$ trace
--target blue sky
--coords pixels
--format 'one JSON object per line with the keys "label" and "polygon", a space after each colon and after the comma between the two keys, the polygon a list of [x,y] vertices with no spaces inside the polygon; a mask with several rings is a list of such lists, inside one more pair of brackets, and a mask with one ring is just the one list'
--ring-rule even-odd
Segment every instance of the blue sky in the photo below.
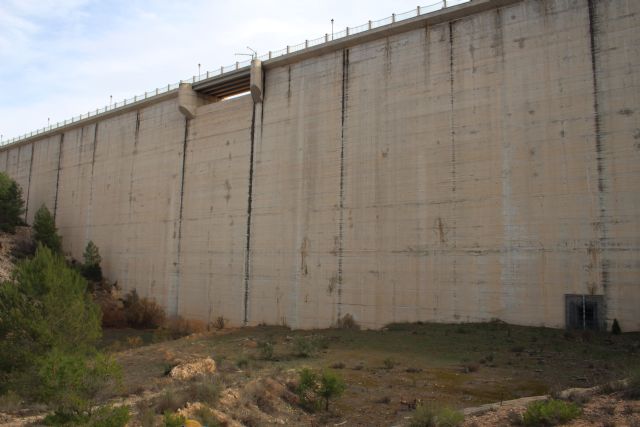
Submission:
{"label": "blue sky", "polygon": [[[111,94],[114,100],[122,100],[197,74],[199,62],[203,73],[247,58],[234,53],[249,53],[245,46],[250,46],[261,54],[318,37],[331,30],[330,19],[334,18],[336,31],[381,18],[437,2],[433,0],[422,2],[400,0],[388,1],[364,0],[342,1],[275,0],[269,1],[249,0],[245,1],[193,0],[187,1],[153,0],[0,0],[0,132],[4,140],[46,126],[48,118],[54,123],[106,105]],[[464,0],[448,0],[457,4]]]}

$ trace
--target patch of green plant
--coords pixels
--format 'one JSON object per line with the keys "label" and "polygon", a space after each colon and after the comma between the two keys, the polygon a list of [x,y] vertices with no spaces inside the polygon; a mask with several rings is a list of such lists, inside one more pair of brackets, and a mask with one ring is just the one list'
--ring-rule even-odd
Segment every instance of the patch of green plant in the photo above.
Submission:
{"label": "patch of green plant", "polygon": [[297,390],[302,406],[307,410],[314,411],[320,408],[323,401],[325,410],[329,411],[329,404],[331,400],[342,395],[347,386],[341,376],[334,372],[328,370],[324,370],[320,373],[309,368],[303,368],[299,373],[299,384]]}
{"label": "patch of green plant", "polygon": [[268,341],[261,341],[258,343],[258,347],[259,359],[264,360],[273,360],[274,358],[274,346],[272,342]]}
{"label": "patch of green plant", "polygon": [[236,360],[236,366],[240,369],[244,369],[248,367],[249,365],[249,360],[246,356],[242,356]]}
{"label": "patch of green plant", "polygon": [[35,256],[19,263],[11,281],[0,285],[0,388],[9,387],[20,392],[23,397],[47,404],[56,412],[50,420],[81,418],[89,413],[90,408],[94,406],[99,392],[112,391],[120,385],[121,370],[114,360],[97,352],[96,345],[101,333],[99,309],[87,291],[87,284],[77,271],[69,268],[62,257],[40,243]]}
{"label": "patch of green plant", "polygon": [[116,407],[110,406],[103,406],[93,413],[92,413],[88,423],[88,427],[125,427],[131,418],[129,407],[125,406]]}
{"label": "patch of green plant", "polygon": [[163,419],[163,423],[164,427],[182,427],[185,422],[186,422],[186,418],[178,414],[173,412],[168,411],[164,413]]}
{"label": "patch of green plant", "polygon": [[434,404],[428,404],[424,405],[419,405],[413,414],[408,427],[456,427],[461,425],[464,420],[464,415],[458,411],[451,408]]}
{"label": "patch of green plant", "polygon": [[153,329],[158,328],[163,325],[166,319],[166,315],[164,309],[154,301],[146,298],[140,297],[135,289],[125,296],[123,303],[127,324],[133,328],[148,328]]}
{"label": "patch of green plant", "polygon": [[187,394],[177,390],[165,390],[157,399],[155,409],[158,414],[172,413],[185,406],[185,405],[189,400]]}
{"label": "patch of green plant", "polygon": [[91,239],[87,244],[83,256],[84,262],[82,266],[82,273],[84,277],[91,281],[98,282],[103,279],[101,266],[100,265],[102,259],[99,253],[98,248]]}
{"label": "patch of green plant", "polygon": [[524,414],[522,419],[525,426],[552,426],[565,423],[577,417],[581,414],[581,410],[578,405],[560,400],[552,399],[543,401],[539,401],[531,403]]}
{"label": "patch of green plant", "polygon": [[296,336],[293,340],[292,344],[293,346],[293,352],[296,357],[300,357],[304,358],[313,356],[317,353],[318,349],[317,344],[312,337],[300,336]]}
{"label": "patch of green plant", "polygon": [[0,172],[0,231],[12,233],[15,231],[15,227],[24,223],[21,217],[24,211],[24,202],[22,198],[22,191],[19,185],[4,172]]}
{"label": "patch of green plant", "polygon": [[62,239],[58,233],[53,216],[44,203],[35,213],[33,225],[33,237],[35,241],[50,249],[54,254],[62,254]]}
{"label": "patch of green plant", "polygon": [[205,406],[201,406],[196,410],[194,411],[194,415],[197,420],[204,426],[209,427],[218,427],[221,425],[211,408]]}
{"label": "patch of green plant", "polygon": [[206,376],[190,384],[187,390],[188,399],[192,402],[199,402],[210,405],[216,404],[222,390],[222,385],[216,377],[210,376]]}
{"label": "patch of green plant", "polygon": [[385,369],[390,370],[396,365],[396,363],[394,359],[390,357],[388,357],[383,360],[383,365]]}

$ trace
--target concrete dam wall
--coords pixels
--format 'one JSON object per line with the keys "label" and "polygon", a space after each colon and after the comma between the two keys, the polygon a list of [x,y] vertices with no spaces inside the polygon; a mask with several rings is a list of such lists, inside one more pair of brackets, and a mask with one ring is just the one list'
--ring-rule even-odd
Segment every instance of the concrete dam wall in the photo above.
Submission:
{"label": "concrete dam wall", "polygon": [[100,246],[105,276],[163,304],[170,314],[211,322],[221,315],[232,325],[285,324],[295,328],[327,327],[348,313],[363,327],[377,328],[391,322],[431,321],[454,322],[500,320],[524,325],[608,327],[617,318],[624,331],[640,329],[640,2],[632,0],[479,0],[258,64],[238,74],[251,81],[252,94],[224,100],[202,85],[194,84],[0,148],[0,166],[21,184],[27,203],[27,222],[43,202],[53,211],[67,252],[80,259],[88,239]]}

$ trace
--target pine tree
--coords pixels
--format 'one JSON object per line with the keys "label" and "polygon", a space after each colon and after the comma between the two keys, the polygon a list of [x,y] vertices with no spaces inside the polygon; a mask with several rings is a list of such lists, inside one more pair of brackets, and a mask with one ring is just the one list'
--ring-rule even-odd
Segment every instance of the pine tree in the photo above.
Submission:
{"label": "pine tree", "polygon": [[23,224],[21,216],[24,211],[24,202],[22,198],[22,191],[18,184],[5,173],[0,171],[0,229],[1,231],[13,233],[17,225]]}
{"label": "pine tree", "polygon": [[102,272],[100,264],[101,262],[101,258],[98,247],[90,240],[87,244],[83,256],[84,260],[83,269],[82,267],[83,274],[88,280],[97,281],[102,281]]}
{"label": "pine tree", "polygon": [[53,217],[47,207],[43,204],[38,210],[35,215],[33,225],[33,236],[35,241],[50,249],[53,253],[60,254],[62,251],[62,247],[61,238],[58,234]]}

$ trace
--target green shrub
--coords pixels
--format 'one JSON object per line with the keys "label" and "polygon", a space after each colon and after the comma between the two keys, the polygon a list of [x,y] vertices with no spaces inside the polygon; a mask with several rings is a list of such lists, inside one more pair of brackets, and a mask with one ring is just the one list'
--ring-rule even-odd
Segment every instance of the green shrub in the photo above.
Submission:
{"label": "green shrub", "polygon": [[388,357],[383,360],[383,365],[385,369],[390,370],[391,370],[396,364],[395,360],[390,357]]}
{"label": "green shrub", "polygon": [[357,330],[361,329],[359,325],[351,314],[348,313],[337,319],[336,324],[336,328],[341,329],[350,329]]}
{"label": "green shrub", "polygon": [[221,425],[214,413],[210,408],[205,406],[201,406],[196,410],[194,411],[194,415],[197,420],[204,426],[211,427],[217,427]]}
{"label": "green shrub", "polygon": [[341,376],[334,372],[326,370],[321,373],[320,380],[320,386],[318,390],[318,395],[325,401],[325,410],[329,411],[329,401],[342,395],[346,388],[346,385]]}
{"label": "green shrub", "polygon": [[[73,269],[68,268],[64,260],[46,247],[39,246],[34,258],[22,261],[17,266],[11,281],[0,286],[0,388],[10,380],[6,376],[21,375],[35,367],[36,360],[45,356],[54,349],[64,353],[87,355],[95,350],[95,345],[101,335],[99,309],[88,294],[86,281]],[[1,378],[5,374],[5,381]]]}
{"label": "green shrub", "polygon": [[140,298],[136,290],[134,289],[125,296],[124,303],[125,316],[127,320],[128,325],[134,328],[157,328],[163,325],[166,319],[166,315],[162,307],[155,302],[146,298]]}
{"label": "green shrub", "polygon": [[269,341],[262,341],[258,343],[259,358],[263,360],[273,360],[274,356],[274,348],[273,344]]}
{"label": "green shrub", "polygon": [[312,337],[296,336],[293,341],[294,356],[301,357],[305,358],[314,356],[318,351],[317,344]]}
{"label": "green shrub", "polygon": [[35,241],[50,249],[54,253],[62,253],[62,240],[58,233],[53,216],[44,203],[35,213],[33,225],[33,237]]}
{"label": "green shrub", "polygon": [[621,328],[617,319],[614,319],[611,330],[611,333],[614,335],[619,335],[622,333]]}
{"label": "green shrub", "polygon": [[0,231],[13,233],[16,226],[23,224],[21,216],[24,212],[24,202],[22,199],[22,191],[18,184],[5,173],[0,171]]}
{"label": "green shrub", "polygon": [[62,257],[40,243],[34,258],[22,261],[17,266],[11,281],[0,285],[0,388],[7,387],[17,390],[25,397],[49,404],[56,413],[48,418],[50,423],[62,423],[77,419],[85,419],[99,392],[108,391],[118,385],[121,373],[114,361],[96,351],[96,344],[101,335],[99,309],[87,291],[87,283],[76,271],[68,267]]}
{"label": "green shrub", "polygon": [[523,423],[527,426],[552,426],[565,423],[579,416],[581,412],[580,408],[576,404],[560,400],[550,399],[549,400],[533,402],[528,406],[526,411],[523,415]]}
{"label": "green shrub", "polygon": [[341,377],[336,373],[326,370],[319,373],[309,368],[303,368],[299,373],[299,383],[296,391],[301,403],[303,407],[311,411],[318,410],[323,401],[325,410],[329,410],[329,401],[338,397],[346,390],[346,385]]}
{"label": "green shrub", "polygon": [[178,414],[171,412],[165,412],[164,415],[163,424],[164,422],[164,427],[182,427],[183,425],[186,421],[185,417],[182,416]]}
{"label": "green shrub", "polygon": [[190,384],[187,390],[189,401],[194,402],[199,402],[211,405],[217,404],[222,389],[222,385],[216,377],[212,376],[206,376]]}
{"label": "green shrub", "polygon": [[103,277],[102,274],[102,270],[100,264],[102,260],[98,248],[91,239],[87,244],[83,256],[84,262],[82,266],[82,272],[83,276],[89,280],[97,282],[101,281]]}
{"label": "green shrub", "polygon": [[428,404],[426,405],[419,405],[413,415],[409,424],[410,427],[453,427],[460,426],[464,420],[464,415],[458,411],[447,407],[439,406],[435,404]]}
{"label": "green shrub", "polygon": [[88,425],[91,427],[125,427],[131,418],[130,409],[126,406],[117,407],[105,406],[100,408],[91,415]]}
{"label": "green shrub", "polygon": [[55,408],[57,413],[61,414],[82,415],[87,414],[95,404],[99,392],[114,387],[119,383],[122,374],[119,366],[110,357],[99,354],[91,359],[82,355],[62,352],[54,349],[37,362],[38,372],[35,381],[31,385],[31,393],[37,400],[48,404]]}

